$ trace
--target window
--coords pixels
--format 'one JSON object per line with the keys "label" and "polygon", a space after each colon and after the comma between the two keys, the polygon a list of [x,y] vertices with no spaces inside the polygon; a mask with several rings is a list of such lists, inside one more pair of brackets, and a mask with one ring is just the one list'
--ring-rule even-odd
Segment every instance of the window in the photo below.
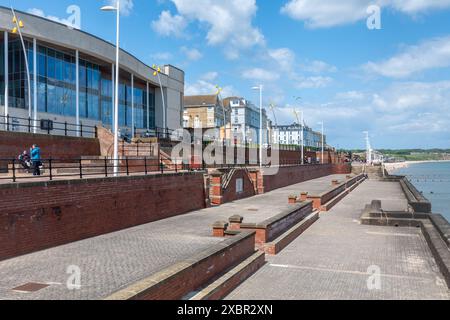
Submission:
{"label": "window", "polygon": [[236,180],[236,193],[239,194],[244,192],[244,180],[241,178],[237,179]]}

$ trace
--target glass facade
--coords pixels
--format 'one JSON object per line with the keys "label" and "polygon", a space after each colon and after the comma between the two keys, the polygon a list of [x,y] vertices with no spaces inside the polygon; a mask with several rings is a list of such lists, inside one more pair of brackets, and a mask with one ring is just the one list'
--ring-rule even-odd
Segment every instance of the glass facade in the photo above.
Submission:
{"label": "glass facade", "polygon": [[[37,91],[38,111],[56,115],[76,117],[76,61],[75,52],[58,50],[38,43],[37,48]],[[111,126],[113,110],[112,105],[112,95],[113,91],[110,73],[106,73],[102,70],[111,70],[110,64],[102,66],[87,59],[79,59],[79,106],[80,118],[93,120],[101,122],[105,125]],[[8,51],[9,69],[9,107],[16,108],[28,109],[28,85],[22,45],[19,39],[11,35],[9,41]],[[148,124],[150,129],[155,129],[155,92],[153,87],[147,95],[145,82],[136,79],[134,91],[134,124],[137,129],[146,129]],[[119,93],[119,125],[123,127],[131,127],[133,122],[132,115],[132,90],[130,81],[121,79]],[[4,44],[1,40],[0,51],[0,89],[1,103],[4,104]],[[31,88],[33,88],[33,42],[25,40],[27,50],[31,80]],[[149,111],[147,115],[147,96],[149,96]]]}

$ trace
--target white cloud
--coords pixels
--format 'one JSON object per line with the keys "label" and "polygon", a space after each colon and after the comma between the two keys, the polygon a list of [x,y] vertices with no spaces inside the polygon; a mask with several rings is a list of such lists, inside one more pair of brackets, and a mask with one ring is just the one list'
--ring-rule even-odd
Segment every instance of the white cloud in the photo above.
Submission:
{"label": "white cloud", "polygon": [[[267,50],[267,54],[270,66],[270,72],[265,69],[256,68],[247,70],[243,75],[244,78],[250,79],[254,79],[262,81],[267,81],[276,80],[282,78],[288,79],[295,84],[294,87],[298,89],[314,89],[326,87],[334,80],[330,77],[321,75],[321,74],[333,72],[337,71],[337,68],[326,63],[325,62],[316,60],[303,65],[297,63],[297,59],[295,54],[290,48],[279,48],[277,49],[271,49]],[[298,71],[314,74],[314,76],[306,76]]]}
{"label": "white cloud", "polygon": [[[121,0],[120,3],[120,10],[121,14],[125,16],[129,16],[131,13],[133,9],[134,5],[133,0]],[[112,6],[116,6],[117,2],[116,0],[108,0],[107,3]]]}
{"label": "white cloud", "polygon": [[278,65],[283,71],[292,71],[293,68],[295,63],[295,53],[291,50],[287,48],[280,48],[278,49],[268,50],[268,54]]}
{"label": "white cloud", "polygon": [[296,82],[295,86],[300,89],[315,89],[327,87],[333,80],[331,77],[315,76],[311,76],[313,77],[299,77]]}
{"label": "white cloud", "polygon": [[152,27],[154,31],[163,36],[169,36],[182,37],[184,34],[184,30],[187,26],[187,22],[183,16],[177,15],[173,15],[168,11],[163,11],[160,15],[158,20],[152,22]]}
{"label": "white cloud", "polygon": [[204,0],[171,0],[175,5],[179,15],[173,16],[167,11],[163,11],[158,21],[153,22],[153,27],[160,33],[164,35],[179,35],[181,30],[185,28],[188,22],[196,21],[207,29],[207,33],[206,37],[208,44],[215,46],[220,45],[226,45],[226,54],[228,58],[235,58],[239,57],[239,52],[257,45],[263,45],[265,42],[263,34],[251,24],[257,10],[256,0],[232,0],[226,1]]}
{"label": "white cloud", "polygon": [[165,64],[169,61],[173,59],[173,54],[169,52],[155,52],[150,55],[150,58],[158,64]]}
{"label": "white cloud", "polygon": [[80,21],[76,21],[71,18],[72,17],[66,18],[62,18],[50,15],[46,15],[44,11],[40,9],[36,8],[27,9],[28,13],[38,16],[57,22],[68,26],[74,28],[79,29],[82,27],[79,25]]}
{"label": "white cloud", "polygon": [[181,48],[181,52],[185,54],[186,58],[190,61],[196,61],[200,60],[203,56],[203,55],[198,49],[194,48],[189,48],[184,46],[182,47]]}
{"label": "white cloud", "polygon": [[281,12],[296,20],[303,21],[307,27],[314,28],[323,28],[349,24],[365,19],[369,16],[366,9],[371,5],[379,5],[380,7],[389,8],[410,15],[415,15],[432,10],[442,9],[446,9],[450,7],[450,0],[350,0],[340,1],[318,0],[291,0],[282,7]]}
{"label": "white cloud", "polygon": [[413,15],[420,12],[424,12],[432,10],[441,9],[445,9],[450,7],[450,0],[392,0],[387,2],[394,8],[405,13],[411,14]]}
{"label": "white cloud", "polygon": [[307,72],[316,74],[325,73],[332,73],[337,72],[337,68],[325,62],[317,60],[314,60],[314,61],[307,63],[302,66],[302,69]]}
{"label": "white cloud", "polygon": [[448,67],[450,66],[450,36],[437,38],[426,41],[418,45],[408,47],[401,53],[385,61],[377,63],[371,62],[367,63],[364,67],[366,71],[387,77],[398,78],[404,78],[428,69]]}
{"label": "white cloud", "polygon": [[357,100],[361,100],[365,98],[365,94],[361,92],[355,91],[346,91],[348,92],[343,92],[339,93],[336,95],[336,99],[343,100],[351,100],[349,101]]}
{"label": "white cloud", "polygon": [[352,0],[342,1],[309,0],[308,0],[292,0],[281,8],[281,12],[296,20],[304,21],[307,26],[312,28],[327,27],[356,22],[361,19],[366,15],[366,11],[369,1]]}
{"label": "white cloud", "polygon": [[262,82],[268,82],[277,80],[281,77],[280,76],[279,74],[266,69],[258,68],[253,68],[251,69],[243,70],[242,77],[249,80],[254,80]]}
{"label": "white cloud", "polygon": [[[185,88],[185,96],[196,95],[209,95],[217,93],[216,84],[206,80],[201,79],[193,83],[186,83]],[[222,88],[222,94],[221,92],[222,97],[227,97],[231,96],[238,95],[235,89],[231,86],[226,86]]]}
{"label": "white cloud", "polygon": [[421,113],[425,111],[433,111],[439,114],[442,112],[447,114],[450,107],[450,81],[442,81],[440,82],[433,82],[429,83],[425,82],[408,82],[396,83],[391,86],[381,94],[374,94],[372,97],[372,105],[377,109],[384,113],[401,114],[407,115],[410,111],[414,114]]}
{"label": "white cloud", "polygon": [[202,75],[200,79],[206,81],[213,81],[217,79],[219,75],[219,73],[214,71],[213,72],[209,72]]}

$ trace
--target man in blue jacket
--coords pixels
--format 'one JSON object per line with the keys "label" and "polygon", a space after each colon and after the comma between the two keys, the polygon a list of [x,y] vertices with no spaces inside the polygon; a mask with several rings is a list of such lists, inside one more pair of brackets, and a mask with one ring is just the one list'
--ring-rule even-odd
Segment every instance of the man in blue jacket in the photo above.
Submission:
{"label": "man in blue jacket", "polygon": [[40,176],[41,174],[40,170],[41,162],[41,152],[40,148],[36,145],[33,145],[30,152],[31,156],[31,160],[33,164],[33,168],[34,170],[33,175],[36,176]]}

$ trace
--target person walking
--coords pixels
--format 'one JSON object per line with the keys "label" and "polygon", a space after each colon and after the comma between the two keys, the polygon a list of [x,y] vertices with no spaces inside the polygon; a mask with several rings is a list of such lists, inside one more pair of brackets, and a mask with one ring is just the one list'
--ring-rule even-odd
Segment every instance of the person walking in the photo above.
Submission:
{"label": "person walking", "polygon": [[33,176],[41,176],[40,167],[42,165],[41,160],[41,151],[39,147],[35,144],[34,144],[31,149],[31,159],[33,166]]}

